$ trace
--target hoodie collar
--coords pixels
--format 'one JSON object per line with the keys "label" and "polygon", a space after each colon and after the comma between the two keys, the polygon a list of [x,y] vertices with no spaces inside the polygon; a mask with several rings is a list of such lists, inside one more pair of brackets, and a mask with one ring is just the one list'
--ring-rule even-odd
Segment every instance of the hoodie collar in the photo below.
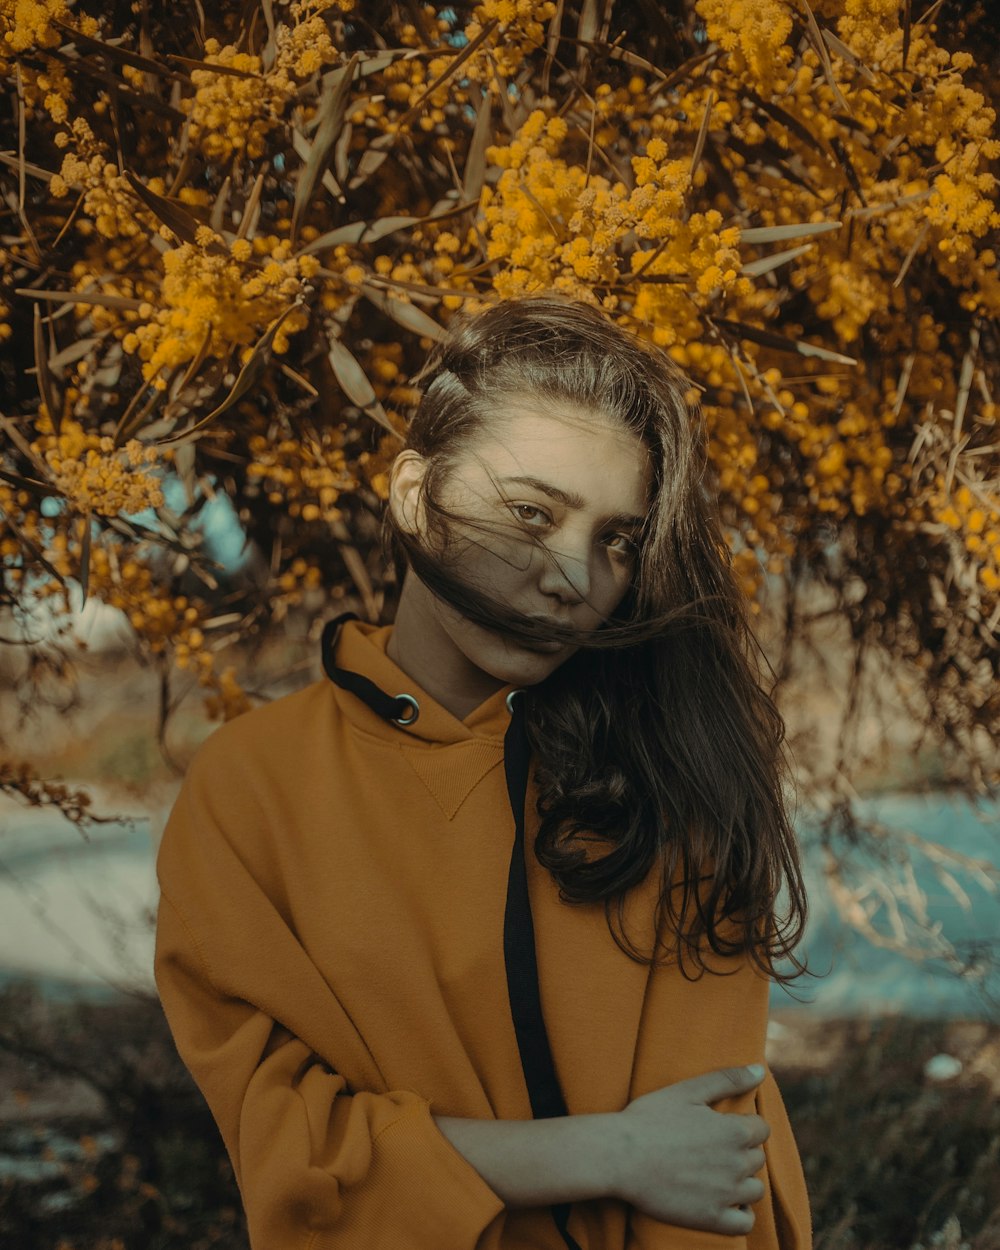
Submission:
{"label": "hoodie collar", "polygon": [[443,707],[387,655],[386,649],[394,627],[390,625],[380,626],[350,618],[341,624],[334,651],[337,666],[360,674],[372,681],[391,697],[409,693],[419,704],[419,715],[412,723],[403,725],[384,720],[359,697],[330,682],[339,705],[346,716],[361,729],[384,739],[401,743],[405,737],[421,743],[451,744],[486,739],[502,741],[511,719],[505,698],[516,686],[506,685],[494,693],[462,720]]}

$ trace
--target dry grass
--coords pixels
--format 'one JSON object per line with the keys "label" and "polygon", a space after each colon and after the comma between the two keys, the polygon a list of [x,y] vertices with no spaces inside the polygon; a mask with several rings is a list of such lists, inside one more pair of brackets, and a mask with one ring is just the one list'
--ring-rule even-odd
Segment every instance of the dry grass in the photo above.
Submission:
{"label": "dry grass", "polygon": [[[31,989],[10,988],[0,996],[0,1141],[0,1155],[48,1165],[48,1175],[0,1182],[0,1243],[37,1250],[246,1250],[236,1187],[209,1114],[176,1057],[157,1006],[144,998],[86,1007],[43,1003]],[[973,1021],[819,1020],[797,1012],[773,1017],[783,1026],[780,1044],[769,1045],[769,1059],[778,1079],[801,1151],[813,1208],[815,1250],[992,1250],[1000,1246],[1000,1025]],[[962,1071],[946,1081],[934,1081],[923,1072],[927,1060],[943,1051],[962,1061]]]}

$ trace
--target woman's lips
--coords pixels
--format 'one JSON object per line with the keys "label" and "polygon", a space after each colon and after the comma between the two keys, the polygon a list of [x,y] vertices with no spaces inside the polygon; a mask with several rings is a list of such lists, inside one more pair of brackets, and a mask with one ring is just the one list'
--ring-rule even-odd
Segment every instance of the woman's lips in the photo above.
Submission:
{"label": "woman's lips", "polygon": [[532,641],[520,641],[517,645],[529,650],[544,653],[553,653],[563,648],[565,644],[556,640],[534,640]]}
{"label": "woman's lips", "polygon": [[[563,649],[567,644],[563,641],[552,639],[535,639],[531,640],[519,640],[518,645],[534,651],[546,653],[552,653]],[[537,616],[532,618],[541,626],[551,629],[565,629],[569,627],[569,622],[560,621],[553,618]]]}

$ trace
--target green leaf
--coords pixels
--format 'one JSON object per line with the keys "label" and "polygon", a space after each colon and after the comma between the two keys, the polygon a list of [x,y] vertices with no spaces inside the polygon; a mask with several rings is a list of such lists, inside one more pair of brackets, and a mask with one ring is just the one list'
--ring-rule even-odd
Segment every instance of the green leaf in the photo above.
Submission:
{"label": "green leaf", "polygon": [[135,395],[120,418],[113,436],[113,445],[115,449],[123,445],[136,431],[144,426],[148,418],[162,401],[166,393],[166,389],[161,390],[145,384]]}
{"label": "green leaf", "polygon": [[707,137],[711,114],[716,98],[714,89],[710,89],[705,102],[704,110],[692,157],[689,176],[693,183],[694,176],[700,163]]}
{"label": "green leaf", "polygon": [[[159,62],[118,46],[110,44],[85,34],[80,30],[54,18],[51,23],[66,34],[73,44],[88,51],[102,55],[116,65],[127,65],[157,76],[180,80],[185,77]],[[204,68],[201,62],[193,62],[199,68]]]}
{"label": "green leaf", "polygon": [[[52,484],[34,480],[0,468],[0,478],[21,489],[25,490],[43,497],[55,495],[59,496],[63,494]],[[4,517],[5,524],[8,518]]]}
{"label": "green leaf", "polygon": [[100,334],[85,337],[76,340],[65,347],[49,360],[50,369],[59,370],[87,356],[109,331],[105,331]]}
{"label": "green leaf", "polygon": [[255,231],[260,212],[260,206],[265,178],[264,173],[259,173],[242,210],[240,222],[236,235],[237,240],[247,238],[252,230]]}
{"label": "green leaf", "polygon": [[297,182],[290,231],[290,237],[293,247],[297,236],[299,225],[320,176],[326,169],[341,129],[346,112],[351,85],[361,54],[356,52],[346,66],[326,76],[318,113],[318,124],[308,157],[300,170]]}

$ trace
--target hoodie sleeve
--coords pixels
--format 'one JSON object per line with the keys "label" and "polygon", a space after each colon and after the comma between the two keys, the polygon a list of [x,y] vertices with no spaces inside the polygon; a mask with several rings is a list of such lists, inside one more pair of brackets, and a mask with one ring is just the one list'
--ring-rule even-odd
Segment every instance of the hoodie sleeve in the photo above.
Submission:
{"label": "hoodie sleeve", "polygon": [[502,1200],[436,1127],[428,1100],[412,1089],[381,1092],[352,1088],[337,1070],[337,1046],[372,1070],[371,1058],[308,956],[211,817],[209,794],[219,795],[217,777],[206,791],[201,767],[192,767],[166,825],[158,859],[160,888],[154,972],[161,1001],[178,1050],[217,1121],[241,1191],[253,1250],[347,1250],[361,1245],[376,1250],[473,1249],[481,1233],[505,1207]]}
{"label": "hoodie sleeve", "polygon": [[717,959],[709,951],[705,960],[716,968],[693,981],[682,980],[676,970],[662,967],[651,974],[641,1016],[630,1099],[706,1072],[764,1061],[767,1075],[759,1086],[742,1094],[715,1100],[711,1105],[717,1112],[761,1115],[772,1132],[764,1143],[765,1164],[755,1175],[765,1183],[764,1196],[750,1206],[756,1220],[749,1234],[737,1236],[685,1229],[656,1220],[631,1207],[625,1250],[671,1250],[680,1245],[696,1250],[812,1250],[812,1236],[809,1200],[799,1153],[777,1084],[764,1058],[770,986],[745,956],[739,960]]}

